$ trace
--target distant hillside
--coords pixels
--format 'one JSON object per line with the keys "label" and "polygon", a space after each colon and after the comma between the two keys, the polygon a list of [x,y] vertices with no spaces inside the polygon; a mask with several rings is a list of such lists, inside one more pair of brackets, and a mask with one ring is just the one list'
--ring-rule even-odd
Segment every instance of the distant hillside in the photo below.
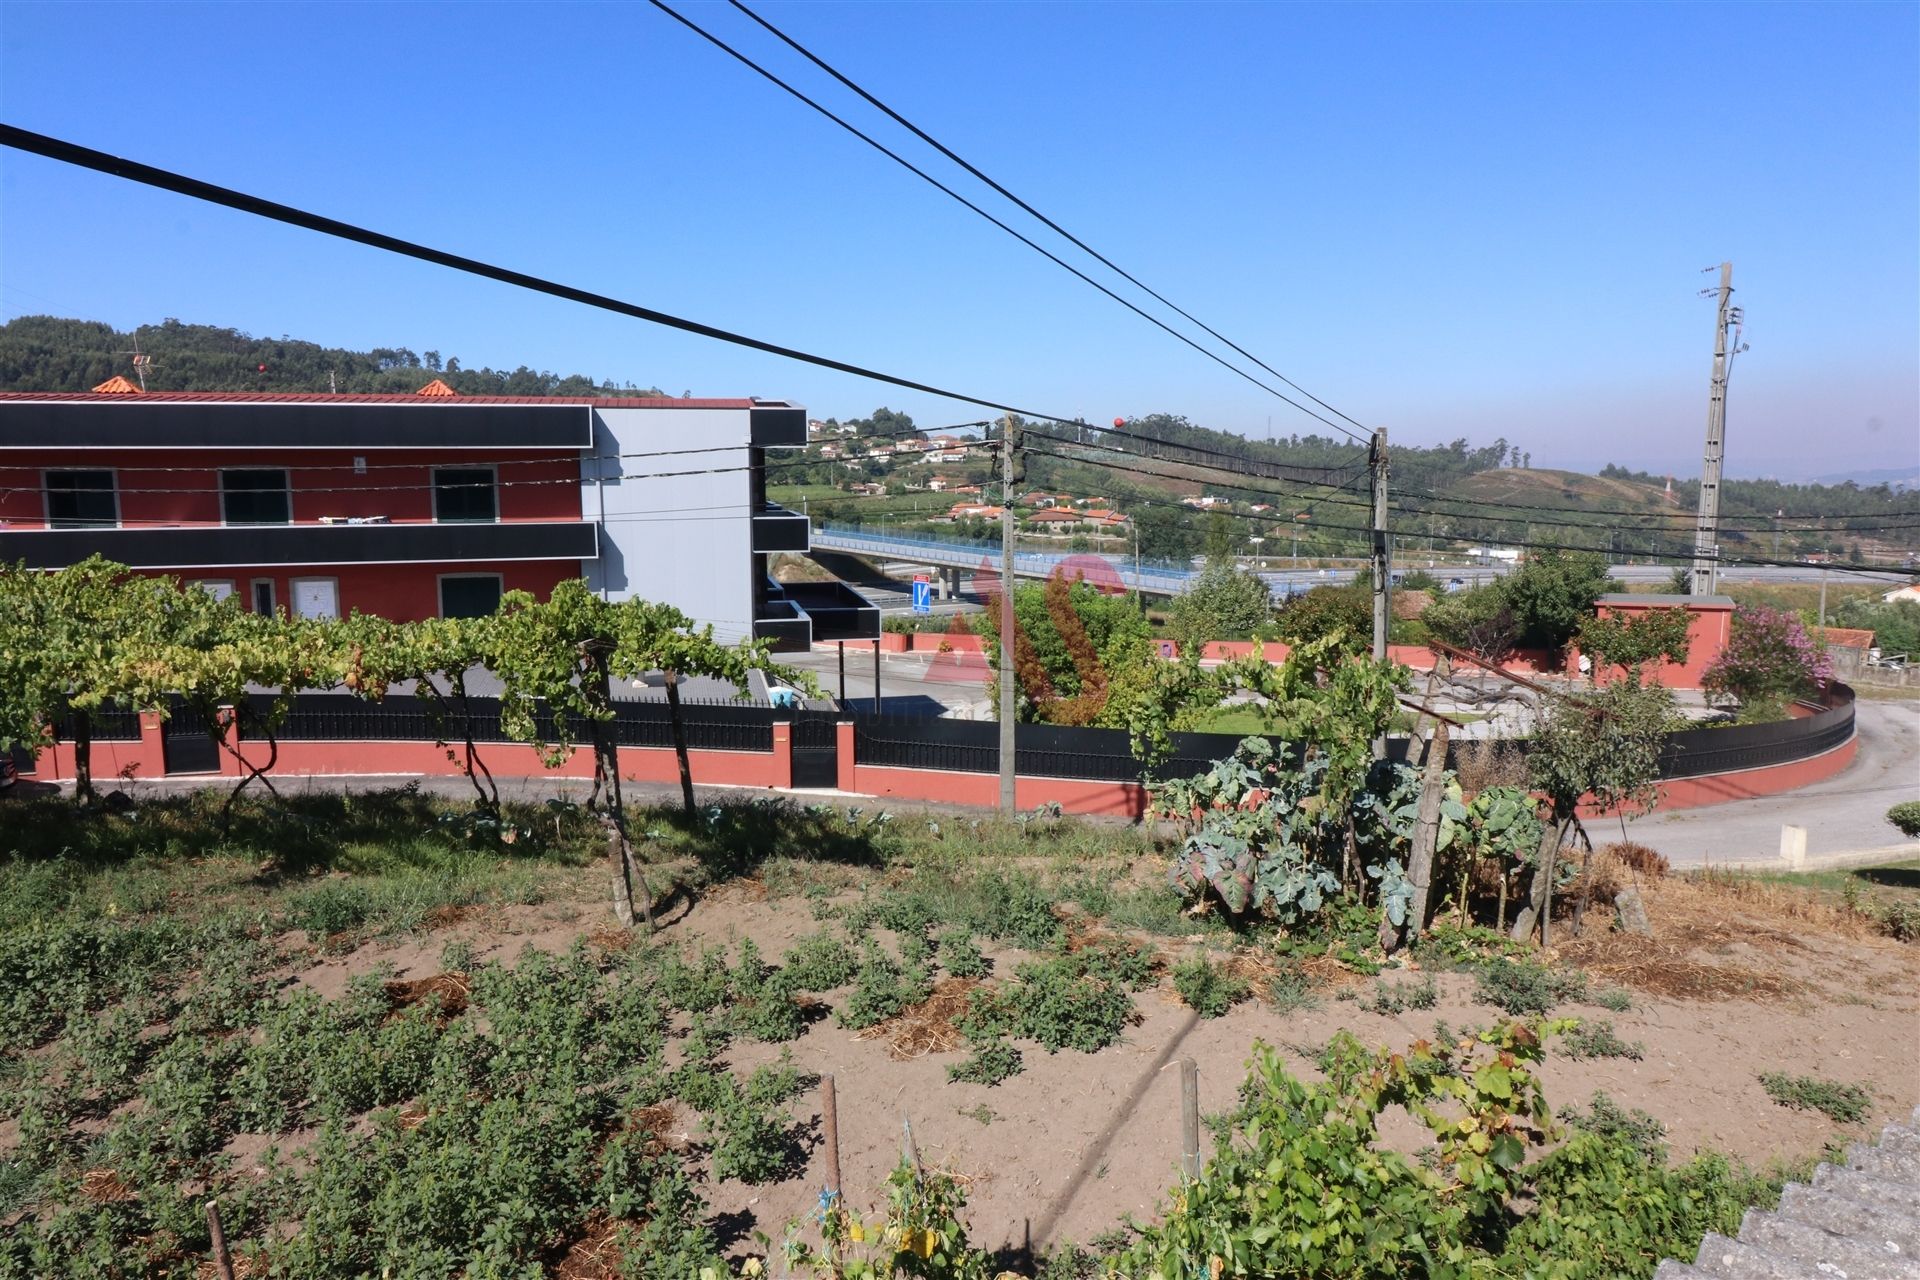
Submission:
{"label": "distant hillside", "polygon": [[153,390],[376,393],[411,393],[433,377],[442,378],[460,394],[550,396],[662,393],[656,388],[620,384],[579,374],[562,375],[521,366],[513,370],[467,369],[455,358],[401,347],[354,351],[288,338],[258,338],[231,328],[186,324],[172,318],[127,334],[101,322],[28,315],[0,325],[0,390],[85,391],[116,374],[136,378],[130,353],[135,345],[152,360],[146,367],[146,385]]}

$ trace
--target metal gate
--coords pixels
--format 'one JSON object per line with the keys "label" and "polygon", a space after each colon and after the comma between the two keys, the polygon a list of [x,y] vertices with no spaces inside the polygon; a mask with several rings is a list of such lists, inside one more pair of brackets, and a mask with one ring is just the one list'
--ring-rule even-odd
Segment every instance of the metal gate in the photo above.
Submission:
{"label": "metal gate", "polygon": [[836,788],[838,784],[838,712],[798,710],[793,713],[791,725],[792,781],[796,788]]}
{"label": "metal gate", "polygon": [[220,768],[220,749],[209,733],[209,727],[199,710],[176,698],[172,699],[170,713],[163,723],[162,738],[164,769],[168,775],[218,772]]}

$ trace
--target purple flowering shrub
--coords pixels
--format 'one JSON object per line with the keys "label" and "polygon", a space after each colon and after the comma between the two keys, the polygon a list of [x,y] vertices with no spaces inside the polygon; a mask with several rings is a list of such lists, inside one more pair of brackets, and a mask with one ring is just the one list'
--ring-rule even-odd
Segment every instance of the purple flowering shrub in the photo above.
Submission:
{"label": "purple flowering shrub", "polygon": [[1744,710],[1760,706],[1775,708],[1782,714],[1788,701],[1817,694],[1832,678],[1832,664],[1823,644],[1816,643],[1795,613],[1764,606],[1739,606],[1733,613],[1729,644],[1706,671],[1702,682],[1710,700],[1719,703],[1737,702]]}

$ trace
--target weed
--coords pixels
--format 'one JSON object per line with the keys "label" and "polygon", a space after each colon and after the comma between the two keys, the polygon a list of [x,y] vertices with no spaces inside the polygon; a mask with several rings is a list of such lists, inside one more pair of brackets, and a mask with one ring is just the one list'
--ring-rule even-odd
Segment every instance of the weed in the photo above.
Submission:
{"label": "weed", "polygon": [[1611,1020],[1582,1020],[1563,1034],[1561,1041],[1567,1054],[1577,1060],[1597,1058],[1626,1058],[1637,1061],[1644,1057],[1644,1046],[1637,1042],[1626,1042],[1618,1037]]}
{"label": "weed", "polygon": [[1298,969],[1286,968],[1267,982],[1267,1000],[1275,1011],[1282,1014],[1310,1011],[1321,1006],[1321,1000],[1310,979]]}
{"label": "weed", "polygon": [[1920,941],[1920,902],[1909,900],[1896,900],[1886,903],[1881,915],[1881,927],[1890,937],[1903,942]]}
{"label": "weed", "polygon": [[1577,970],[1557,970],[1532,960],[1495,957],[1478,965],[1475,999],[1515,1015],[1544,1015],[1563,1001],[1578,1000],[1585,995],[1586,977]]}
{"label": "weed", "polygon": [[1860,1086],[1824,1080],[1809,1076],[1789,1076],[1783,1073],[1769,1072],[1758,1077],[1765,1091],[1777,1104],[1796,1110],[1817,1110],[1837,1123],[1850,1124],[1865,1119],[1871,1106],[1871,1096]]}
{"label": "weed", "polygon": [[1246,981],[1215,965],[1205,953],[1199,953],[1177,965],[1172,969],[1172,983],[1182,999],[1203,1018],[1221,1017],[1238,1001],[1245,998],[1249,989]]}
{"label": "weed", "polygon": [[957,1109],[955,1114],[972,1119],[983,1126],[990,1126],[999,1115],[983,1102],[970,1109]]}
{"label": "weed", "polygon": [[1019,1049],[1003,1041],[996,1041],[978,1047],[967,1061],[947,1066],[947,1077],[950,1082],[979,1084],[989,1086],[997,1085],[1023,1071],[1023,1059]]}
{"label": "weed", "polygon": [[724,1076],[725,1087],[718,1092],[717,1105],[707,1112],[707,1124],[718,1140],[713,1145],[713,1175],[716,1180],[734,1179],[753,1186],[777,1180],[798,1156],[798,1147],[789,1133],[790,1122],[774,1103],[757,1094],[751,1085],[743,1089],[729,1076]]}
{"label": "weed", "polygon": [[1115,936],[1096,940],[1066,953],[1068,963],[1081,973],[1137,991],[1153,986],[1158,978],[1158,958],[1151,949],[1140,947]]}
{"label": "weed", "polygon": [[689,964],[676,954],[668,954],[655,972],[654,985],[660,997],[673,1007],[692,1013],[705,1013],[719,1008],[728,996],[731,977],[724,949],[711,948],[703,952],[696,964]]}
{"label": "weed", "polygon": [[1432,975],[1424,975],[1415,982],[1390,985],[1382,981],[1376,981],[1372,997],[1360,1000],[1361,1008],[1383,1015],[1396,1015],[1407,1010],[1428,1010],[1436,1007],[1438,1000],[1437,988]]}
{"label": "weed", "polygon": [[439,957],[441,971],[453,973],[464,973],[475,967],[476,955],[472,942],[463,938],[456,937],[448,940],[443,946]]}
{"label": "weed", "polygon": [[1619,1013],[1630,1012],[1632,1005],[1631,993],[1622,988],[1603,988],[1590,994],[1588,998],[1590,1002],[1609,1011]]}
{"label": "weed", "polygon": [[1596,1092],[1592,1097],[1589,1110],[1585,1112],[1574,1106],[1563,1107],[1557,1114],[1559,1121],[1607,1140],[1623,1140],[1642,1153],[1651,1164],[1664,1164],[1666,1159],[1665,1126],[1643,1109],[1624,1110],[1604,1092]]}

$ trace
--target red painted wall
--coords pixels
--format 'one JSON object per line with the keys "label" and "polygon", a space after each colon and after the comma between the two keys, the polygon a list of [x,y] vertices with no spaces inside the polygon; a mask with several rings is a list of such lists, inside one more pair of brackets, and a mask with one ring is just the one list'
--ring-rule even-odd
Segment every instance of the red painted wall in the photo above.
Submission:
{"label": "red painted wall", "polygon": [[[219,467],[288,467],[294,522],[312,522],[324,517],[386,516],[397,523],[432,521],[431,471],[434,466],[495,465],[498,469],[497,502],[501,521],[580,519],[579,459],[549,450],[532,451],[533,461],[515,461],[515,450],[445,450],[364,452],[369,468],[363,475],[352,472],[352,451],[298,450],[227,451],[141,450],[29,451],[4,455],[0,476],[0,520],[29,527],[44,527],[43,469],[116,469],[122,525],[220,525]],[[183,470],[146,471],[153,466]]]}
{"label": "red painted wall", "polygon": [[189,582],[214,581],[233,583],[248,608],[252,608],[251,583],[259,579],[273,580],[277,605],[284,611],[291,601],[291,579],[312,577],[337,579],[341,616],[357,611],[404,622],[439,616],[439,577],[444,574],[500,574],[503,591],[525,590],[545,599],[560,580],[581,576],[580,561],[523,561],[307,566],[185,570],[173,574]]}
{"label": "red painted wall", "polygon": [[[448,776],[461,772],[442,748],[427,742],[297,742],[281,744],[274,776]],[[1857,737],[1817,757],[1802,761],[1661,784],[1658,808],[1665,811],[1694,808],[1786,792],[1839,774],[1854,760]],[[998,777],[990,774],[854,765],[851,727],[843,725],[840,735],[840,788],[861,794],[990,808],[998,804]],[[1022,810],[1057,802],[1070,813],[1138,818],[1145,812],[1145,790],[1137,784],[1028,776],[1016,781],[1016,803]],[[791,786],[791,743],[777,726],[773,753],[691,751],[690,766],[696,784],[778,788]],[[104,785],[123,773],[142,780],[165,776],[157,718],[144,716],[141,742],[95,742],[93,749],[94,776]],[[545,769],[533,749],[515,744],[485,744],[481,749],[488,767],[499,777],[591,777],[591,751],[578,751],[557,769]],[[670,749],[622,747],[622,775],[636,781],[677,782],[677,763]],[[71,745],[59,742],[40,752],[35,778],[41,782],[72,777]],[[264,764],[268,751],[264,741],[241,745],[248,759]],[[238,763],[228,757],[222,760],[222,774],[239,777]],[[1603,816],[1589,806],[1586,816]]]}
{"label": "red painted wall", "polygon": [[[1599,615],[1637,618],[1659,607],[1684,607],[1690,615],[1688,657],[1684,665],[1663,661],[1642,673],[1648,682],[1676,689],[1699,689],[1703,675],[1729,643],[1733,605],[1709,601],[1692,601],[1676,596],[1672,605],[1659,605],[1603,601],[1596,610]],[[1624,677],[1624,668],[1614,667],[1595,672],[1597,682],[1603,684]],[[1577,665],[1577,649],[1571,660]]]}

